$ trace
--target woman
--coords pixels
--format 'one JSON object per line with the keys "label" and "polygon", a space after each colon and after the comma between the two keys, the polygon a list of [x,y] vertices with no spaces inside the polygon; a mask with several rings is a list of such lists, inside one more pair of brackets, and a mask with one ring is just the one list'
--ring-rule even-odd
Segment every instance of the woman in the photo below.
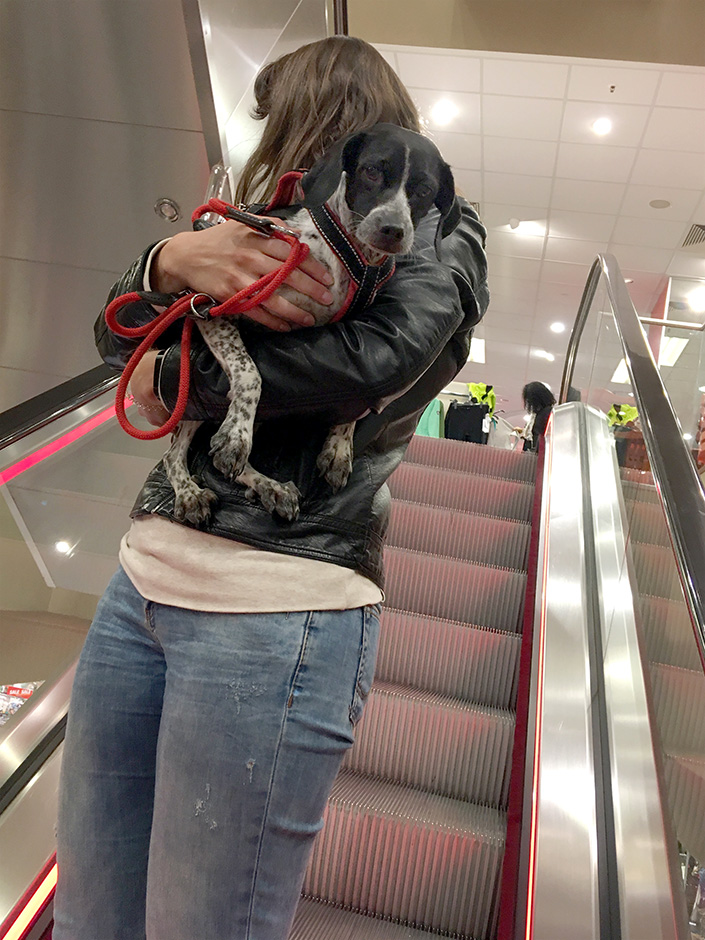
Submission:
{"label": "woman", "polygon": [[[483,227],[465,202],[460,226],[443,244],[443,265],[433,251],[434,212],[420,228],[412,257],[401,259],[395,275],[365,312],[318,330],[291,330],[307,322],[304,312],[276,296],[250,316],[277,331],[240,330],[264,380],[251,463],[269,476],[294,481],[302,494],[300,516],[284,524],[217,473],[209,458],[209,440],[227,405],[227,381],[205,345],[192,351],[192,387],[186,417],[208,421],[190,447],[191,470],[219,496],[209,521],[198,530],[173,521],[173,494],[160,465],[151,472],[135,504],[131,529],[120,546],[120,568],[99,605],[78,667],[64,752],[58,839],[59,878],[53,940],[161,940],[245,940],[286,940],[307,861],[333,781],[372,682],[383,584],[382,549],[390,499],[385,482],[399,462],[423,409],[467,359],[471,331],[488,305]],[[418,131],[418,117],[405,89],[380,54],[361,40],[337,37],[306,46],[264,68],[256,81],[257,116],[267,120],[262,141],[243,172],[237,199],[266,198],[283,170],[312,164],[340,135],[384,120]],[[142,286],[171,291],[187,286],[222,300],[278,265],[287,247],[230,221],[202,232],[184,233],[146,251],[112,289],[111,297]],[[142,360],[131,387],[143,412],[156,424],[175,403],[180,352],[165,333],[165,349]],[[354,469],[344,490],[334,495],[316,471],[316,456],[331,424],[356,419]],[[102,314],[96,326],[97,345],[106,361],[122,369],[135,344],[108,333]],[[289,280],[293,287],[325,301],[327,271],[311,260]],[[140,302],[124,309],[121,318],[128,326],[154,318],[154,308]]]}
{"label": "woman", "polygon": [[550,389],[543,382],[532,382],[525,385],[522,390],[522,399],[529,416],[525,427],[515,429],[524,440],[523,450],[538,451],[539,443],[545,432],[549,417],[556,402],[555,398]]}

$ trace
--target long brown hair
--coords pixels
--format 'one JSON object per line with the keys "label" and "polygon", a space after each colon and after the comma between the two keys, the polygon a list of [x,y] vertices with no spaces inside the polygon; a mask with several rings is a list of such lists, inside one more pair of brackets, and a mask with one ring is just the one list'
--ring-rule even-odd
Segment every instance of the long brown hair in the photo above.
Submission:
{"label": "long brown hair", "polygon": [[253,115],[257,120],[267,119],[261,140],[245,165],[236,189],[236,201],[244,203],[270,196],[279,177],[288,170],[311,167],[332,143],[349,133],[383,122],[395,124],[416,132],[420,131],[419,115],[408,92],[394,71],[381,54],[366,41],[353,37],[335,36],[308,44],[266,65],[257,76],[254,89],[256,102]]}

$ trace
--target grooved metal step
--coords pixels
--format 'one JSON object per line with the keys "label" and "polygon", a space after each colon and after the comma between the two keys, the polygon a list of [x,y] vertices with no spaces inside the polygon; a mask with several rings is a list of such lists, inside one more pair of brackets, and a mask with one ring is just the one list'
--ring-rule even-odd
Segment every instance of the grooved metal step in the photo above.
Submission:
{"label": "grooved metal step", "polygon": [[416,435],[411,440],[405,455],[405,462],[421,464],[499,478],[534,483],[536,470],[536,455],[530,452],[512,451],[476,444],[446,439],[437,439]]}
{"label": "grooved metal step", "polygon": [[640,600],[642,619],[648,654],[651,662],[681,667],[686,669],[699,670],[701,666],[694,635],[692,622],[684,603],[663,598],[641,594]]}
{"label": "grooved metal step", "polygon": [[385,607],[382,612],[376,676],[379,680],[414,686],[474,702],[483,702],[494,708],[514,708],[521,642],[520,634],[492,630],[462,623]]}
{"label": "grooved metal step", "polygon": [[474,514],[395,499],[392,503],[389,529],[387,535],[387,544],[395,547],[413,549],[432,554],[501,567],[520,569],[526,567],[530,530],[529,524]]}
{"label": "grooved metal step", "polygon": [[299,905],[289,940],[354,940],[429,940],[429,933],[375,918],[371,916],[362,916],[355,912],[350,912],[330,904],[304,897]]}
{"label": "grooved metal step", "polygon": [[520,631],[526,580],[525,572],[496,568],[389,547],[385,551],[385,566],[387,570],[387,602],[392,608],[463,622],[471,618],[477,625],[515,633]]}
{"label": "grooved metal step", "polygon": [[431,466],[402,462],[389,480],[389,487],[393,498],[424,504],[520,521],[529,522],[534,489],[533,484],[436,468]]}
{"label": "grooved metal step", "polygon": [[337,778],[327,807],[324,827],[316,840],[302,891],[310,897],[324,899],[351,910],[375,913],[406,925],[483,940],[492,937],[497,916],[497,898],[507,819],[502,812],[342,771]]}
{"label": "grooved metal step", "polygon": [[343,766],[356,772],[454,798],[506,808],[515,717],[507,711],[469,704],[457,699],[404,686],[381,682],[375,684],[369,697],[363,718],[357,731],[355,745],[345,756]]}
{"label": "grooved metal step", "polygon": [[632,542],[631,547],[638,587],[641,592],[675,601],[683,602],[683,596],[672,550],[666,547]]}
{"label": "grooved metal step", "polygon": [[667,795],[679,839],[688,852],[699,859],[705,858],[705,827],[702,822],[705,817],[705,756],[695,757],[667,753],[664,762]]}
{"label": "grooved metal step", "polygon": [[699,756],[705,756],[705,683],[701,669],[697,671],[659,664],[651,664],[651,678],[655,708],[663,745],[667,751],[676,751]]}

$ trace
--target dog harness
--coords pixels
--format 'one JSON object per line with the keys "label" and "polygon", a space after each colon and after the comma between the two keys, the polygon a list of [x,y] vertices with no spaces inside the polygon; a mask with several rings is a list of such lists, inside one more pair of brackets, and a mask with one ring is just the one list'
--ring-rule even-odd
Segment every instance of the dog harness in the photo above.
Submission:
{"label": "dog harness", "polygon": [[[211,199],[193,212],[192,221],[195,230],[210,226],[201,219],[207,213],[215,213],[223,218],[241,222],[262,234],[286,241],[290,246],[289,255],[278,270],[266,275],[220,304],[204,292],[185,291],[178,295],[136,290],[116,297],[106,308],[105,321],[110,330],[120,336],[141,337],[142,341],[132,354],[118,382],[115,407],[118,422],[129,435],[142,440],[155,440],[173,432],[185,414],[190,384],[190,348],[194,320],[226,315],[241,314],[266,301],[283,283],[292,271],[302,263],[309,253],[309,247],[300,241],[297,234],[266,219],[260,214],[289,205],[304,171],[293,171],[280,178],[272,201],[255,212],[233,206],[219,199]],[[129,383],[139,361],[165,331],[180,318],[184,320],[181,341],[181,357],[178,393],[173,413],[161,427],[144,431],[132,425],[126,415],[125,404]],[[388,255],[380,265],[369,265],[351,240],[334,212],[325,205],[307,209],[317,230],[340,260],[350,277],[350,285],[343,306],[329,322],[336,322],[348,313],[361,311],[370,303],[377,291],[394,274],[395,260]],[[166,308],[155,319],[139,327],[125,327],[118,322],[117,315],[124,306],[140,301]]]}

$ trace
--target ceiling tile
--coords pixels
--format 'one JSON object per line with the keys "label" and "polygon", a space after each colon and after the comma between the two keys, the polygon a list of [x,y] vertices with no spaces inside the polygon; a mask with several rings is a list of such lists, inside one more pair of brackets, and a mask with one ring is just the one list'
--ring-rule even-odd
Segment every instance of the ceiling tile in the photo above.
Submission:
{"label": "ceiling tile", "polygon": [[525,175],[551,176],[554,170],[558,146],[557,142],[540,140],[523,140],[521,147],[517,147],[515,138],[484,136],[483,141],[484,165],[485,170],[501,173],[517,173]]}
{"label": "ceiling tile", "polygon": [[705,279],[705,258],[700,256],[690,254],[683,251],[675,254],[671,263],[668,268],[668,274],[675,276],[681,276],[703,278]]}
{"label": "ceiling tile", "polygon": [[551,208],[548,234],[553,237],[580,239],[603,242],[606,244],[609,240],[617,219],[617,215],[602,214],[582,212],[571,212],[564,210]]}
{"label": "ceiling tile", "polygon": [[400,76],[406,85],[421,88],[440,89],[447,92],[480,92],[480,59],[465,55],[461,56],[449,54],[425,54],[398,52],[397,57]]}
{"label": "ceiling tile", "polygon": [[551,192],[551,179],[547,177],[523,176],[516,174],[505,174],[485,172],[483,177],[484,181],[484,199],[488,202],[510,204],[548,206]]}
{"label": "ceiling tile", "polygon": [[652,104],[660,73],[658,69],[630,68],[617,65],[587,66],[573,64],[571,68],[567,95],[571,99],[620,104]]}
{"label": "ceiling tile", "polygon": [[700,69],[696,72],[685,71],[681,72],[664,71],[662,77],[656,100],[656,104],[660,106],[683,108],[702,108],[705,101],[705,70]]}
{"label": "ceiling tile", "polygon": [[502,311],[491,304],[487,314],[483,321],[487,339],[492,342],[501,341],[509,333],[512,340],[516,341],[520,334],[525,334],[527,338],[531,335],[533,319],[521,311],[511,312]]}
{"label": "ceiling tile", "polygon": [[621,268],[625,270],[640,271],[659,273],[666,271],[674,253],[668,250],[630,245],[611,244],[609,248],[610,253],[614,254]]}
{"label": "ceiling tile", "polygon": [[483,60],[482,73],[482,85],[484,94],[517,95],[535,98],[564,98],[568,74],[568,66],[564,64],[493,58]]}
{"label": "ceiling tile", "polygon": [[[621,213],[629,217],[676,221],[689,221],[694,215],[702,193],[696,190],[677,189],[655,185],[649,186],[628,186],[621,207]],[[649,205],[651,200],[668,200],[672,205],[662,209],[654,208]]]}
{"label": "ceiling tile", "polygon": [[532,99],[494,95],[482,95],[482,131],[484,135],[501,136],[524,139],[557,140],[559,135],[563,102],[558,100],[542,99]]}
{"label": "ceiling tile", "polygon": [[505,256],[515,258],[521,258],[540,259],[543,253],[545,237],[541,236],[525,236],[515,232],[501,232],[493,231],[488,237],[488,246],[494,251],[498,251]]}
{"label": "ceiling tile", "polygon": [[488,309],[492,312],[493,317],[491,323],[496,325],[498,323],[494,316],[502,316],[513,317],[520,316],[525,319],[533,316],[535,308],[535,290],[532,290],[525,298],[511,298],[506,296],[496,295],[493,290],[493,279],[490,273],[489,283],[490,285],[490,304]]}
{"label": "ceiling tile", "polygon": [[635,219],[622,216],[617,222],[614,231],[612,241],[617,244],[669,249],[673,251],[680,247],[688,227],[682,222],[651,219]]}
{"label": "ceiling tile", "polygon": [[480,168],[482,164],[482,149],[481,145],[482,139],[479,135],[473,135],[461,133],[453,133],[434,129],[433,133],[430,135],[440,150],[445,160],[454,168],[474,170]]}
{"label": "ceiling tile", "polygon": [[582,295],[583,287],[589,272],[589,264],[581,265],[584,270],[584,276],[578,285],[561,284],[546,282],[540,284],[538,294],[539,303],[543,302],[552,303],[554,311],[557,305],[565,305],[566,310],[574,315],[577,311],[577,306]]}
{"label": "ceiling tile", "polygon": [[559,209],[603,213],[611,213],[616,212],[621,202],[626,186],[620,183],[601,182],[566,179],[557,179],[554,184],[551,206]]}
{"label": "ceiling tile", "polygon": [[544,260],[542,267],[542,283],[566,284],[576,287],[580,287],[584,286],[586,279],[585,265],[582,263],[576,263],[552,261]]}
{"label": "ceiling tile", "polygon": [[611,182],[624,182],[628,179],[633,166],[637,150],[633,148],[606,146],[594,146],[576,143],[561,143],[559,147],[556,175],[561,178]]}
{"label": "ceiling tile", "polygon": [[464,196],[469,201],[482,203],[483,198],[482,177],[481,173],[468,170],[462,170],[454,169],[453,173],[457,191]]}
{"label": "ceiling tile", "polygon": [[[620,105],[575,101],[568,101],[565,108],[561,133],[561,140],[570,142],[587,143],[591,145],[636,147],[640,144],[650,112],[649,107],[633,105]],[[611,132],[603,137],[599,137],[592,129],[592,125],[598,118],[609,118],[613,124]]]}
{"label": "ceiling tile", "polygon": [[644,148],[656,148],[705,154],[705,110],[660,107],[654,109],[647,125],[643,143]]}
{"label": "ceiling tile", "polygon": [[630,181],[633,184],[672,186],[676,180],[683,189],[696,189],[700,191],[705,190],[705,161],[701,155],[693,153],[680,153],[668,150],[644,149],[638,153]]}
{"label": "ceiling tile", "polygon": [[520,258],[513,258],[493,253],[492,245],[488,245],[488,267],[491,274],[496,274],[501,277],[538,280],[541,264],[539,260]]}
{"label": "ceiling tile", "polygon": [[[423,118],[427,123],[432,132],[439,130],[452,130],[453,132],[475,134],[480,133],[480,95],[460,92],[448,92],[444,90],[437,90],[409,87],[409,91]],[[441,99],[450,101],[458,109],[458,113],[450,125],[438,125],[431,117],[432,108]]]}
{"label": "ceiling tile", "polygon": [[394,51],[388,50],[380,46],[376,46],[378,50],[383,57],[394,70],[399,75],[399,68],[396,57],[396,53]]}
{"label": "ceiling tile", "polygon": [[548,237],[545,256],[546,261],[558,261],[589,265],[594,261],[597,254],[605,251],[606,242],[581,240],[569,238]]}
{"label": "ceiling tile", "polygon": [[506,297],[512,299],[519,299],[534,296],[537,288],[536,281],[531,279],[511,278],[499,275],[492,271],[490,273],[492,293],[493,297]]}

